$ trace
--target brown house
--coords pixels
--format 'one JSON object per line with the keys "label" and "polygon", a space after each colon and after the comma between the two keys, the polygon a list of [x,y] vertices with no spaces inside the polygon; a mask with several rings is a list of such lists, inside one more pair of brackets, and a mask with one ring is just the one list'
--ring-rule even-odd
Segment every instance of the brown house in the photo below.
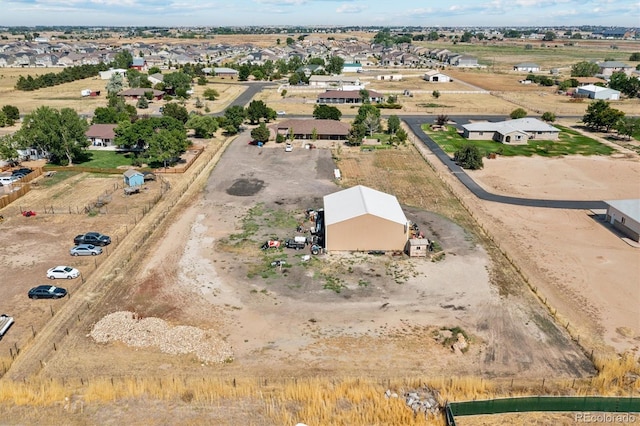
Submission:
{"label": "brown house", "polygon": [[282,134],[288,137],[292,132],[295,139],[313,139],[314,135],[319,139],[328,140],[346,140],[349,133],[350,127],[348,124],[336,120],[320,119],[288,119],[269,127],[274,134]]}
{"label": "brown house", "polygon": [[114,131],[117,126],[116,124],[92,124],[89,128],[85,134],[86,136],[93,146],[112,146],[114,142],[115,138],[115,131]]}
{"label": "brown house", "polygon": [[152,92],[152,97],[157,100],[161,100],[166,92],[158,90],[145,88],[132,88],[119,92],[118,95],[121,96],[132,99],[137,99],[141,97],[144,97],[146,92]]}

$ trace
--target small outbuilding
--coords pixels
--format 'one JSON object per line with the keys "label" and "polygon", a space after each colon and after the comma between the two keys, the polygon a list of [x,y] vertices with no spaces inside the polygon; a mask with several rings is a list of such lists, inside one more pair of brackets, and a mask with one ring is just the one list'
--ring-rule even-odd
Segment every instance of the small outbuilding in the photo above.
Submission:
{"label": "small outbuilding", "polygon": [[611,224],[614,228],[622,233],[627,237],[636,242],[640,242],[640,199],[629,199],[625,200],[620,200],[604,201],[607,205],[606,221]]}
{"label": "small outbuilding", "polygon": [[429,240],[425,238],[413,238],[408,240],[406,247],[406,253],[411,257],[426,257],[429,250]]}
{"label": "small outbuilding", "polygon": [[123,175],[124,179],[124,183],[130,187],[142,186],[144,183],[144,174],[139,171],[135,169],[128,169]]}
{"label": "small outbuilding", "polygon": [[359,185],[328,195],[324,197],[324,213],[325,247],[327,251],[370,251],[374,250],[391,251],[403,251],[407,243],[409,232],[409,223],[396,197],[364,186]]}

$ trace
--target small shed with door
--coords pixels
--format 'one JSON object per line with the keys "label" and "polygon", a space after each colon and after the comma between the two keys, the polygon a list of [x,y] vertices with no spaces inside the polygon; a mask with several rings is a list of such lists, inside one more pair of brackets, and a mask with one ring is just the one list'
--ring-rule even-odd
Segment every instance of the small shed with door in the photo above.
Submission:
{"label": "small shed with door", "polygon": [[129,169],[123,174],[124,178],[124,183],[130,187],[142,186],[144,183],[144,174],[139,171],[135,169]]}
{"label": "small shed with door", "polygon": [[408,240],[406,247],[406,253],[411,257],[426,257],[429,250],[429,240],[425,238],[412,238]]}

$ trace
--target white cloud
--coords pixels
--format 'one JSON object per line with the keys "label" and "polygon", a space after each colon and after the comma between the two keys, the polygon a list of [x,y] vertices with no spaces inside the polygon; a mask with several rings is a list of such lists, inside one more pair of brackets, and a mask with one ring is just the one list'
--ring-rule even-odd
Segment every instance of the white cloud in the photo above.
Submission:
{"label": "white cloud", "polygon": [[357,13],[361,12],[367,8],[367,7],[363,5],[351,4],[342,4],[336,9],[336,13]]}

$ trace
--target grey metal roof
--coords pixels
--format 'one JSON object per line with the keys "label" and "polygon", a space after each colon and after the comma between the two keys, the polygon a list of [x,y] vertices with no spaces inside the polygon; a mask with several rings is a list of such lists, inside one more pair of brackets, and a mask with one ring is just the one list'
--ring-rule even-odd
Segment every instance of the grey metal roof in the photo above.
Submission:
{"label": "grey metal roof", "polygon": [[525,132],[536,132],[540,131],[545,132],[558,132],[560,130],[542,121],[535,118],[526,118],[516,119],[498,122],[480,122],[467,124],[462,126],[466,130],[475,132],[482,131],[491,131],[505,133],[516,131]]}
{"label": "grey metal roof", "polygon": [[624,200],[615,200],[605,201],[605,203],[612,207],[616,209],[627,216],[631,219],[637,222],[640,222],[640,199],[626,199]]}
{"label": "grey metal roof", "polygon": [[324,196],[325,225],[329,225],[341,222],[357,217],[368,214],[376,216],[394,222],[404,225],[407,225],[407,219],[396,197],[392,195],[382,192],[360,185]]}

